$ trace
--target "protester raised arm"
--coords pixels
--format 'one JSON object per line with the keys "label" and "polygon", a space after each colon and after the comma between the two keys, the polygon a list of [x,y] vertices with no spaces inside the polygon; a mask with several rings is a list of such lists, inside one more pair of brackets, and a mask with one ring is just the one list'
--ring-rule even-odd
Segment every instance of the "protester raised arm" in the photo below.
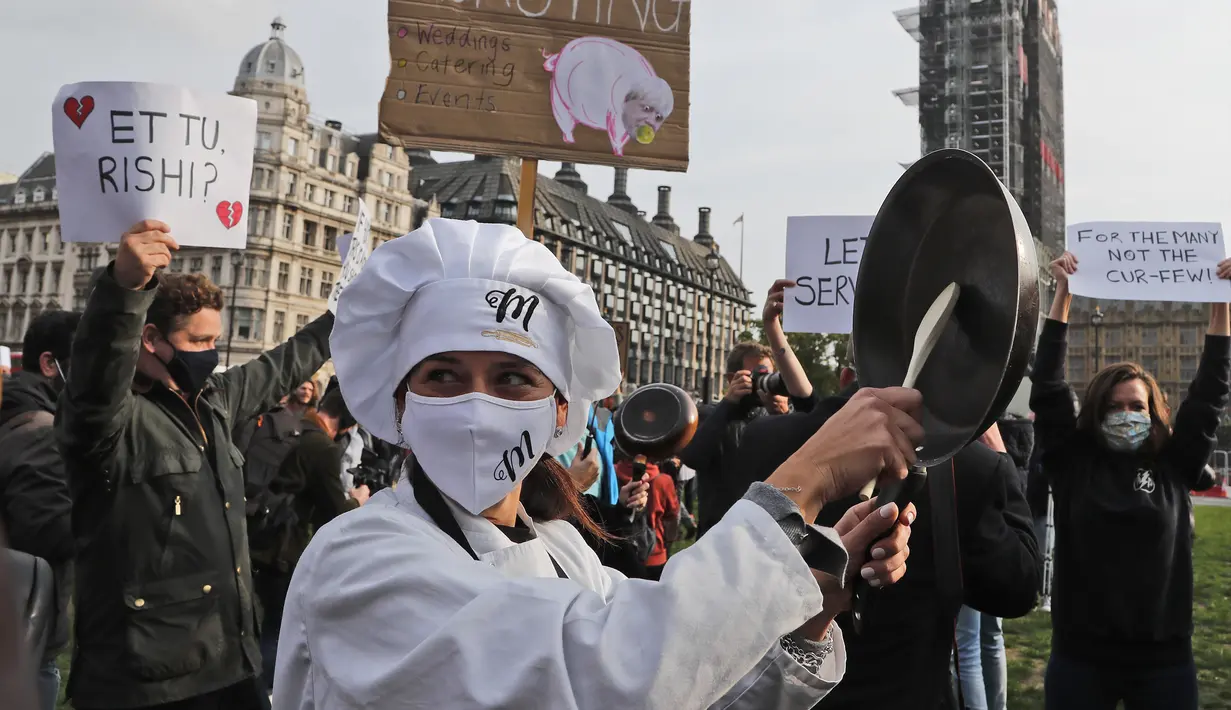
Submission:
{"label": "protester raised arm", "polygon": [[227,370],[216,378],[216,384],[233,422],[243,422],[272,408],[282,397],[307,380],[323,366],[330,356],[329,336],[335,319],[332,313],[326,312],[279,346],[263,353],[256,359],[241,366]]}
{"label": "protester raised arm", "polygon": [[158,285],[154,272],[169,265],[172,250],[179,249],[166,223],[147,219],[135,225],[122,237],[115,261],[101,274],[89,296],[83,316],[74,337],[71,356],[73,376],[67,381],[58,415],[58,438],[66,457],[78,460],[110,479],[115,475],[111,465],[117,441],[130,420],[133,396],[131,391],[140,351],[142,331]]}
{"label": "protester raised arm", "polygon": [[[1195,488],[1207,462],[1216,445],[1216,435],[1231,387],[1231,319],[1227,303],[1210,304],[1210,319],[1200,363],[1187,397],[1180,406],[1175,418],[1172,434],[1164,450],[1165,454],[1170,457],[1177,473],[1189,488]],[[1219,263],[1218,272],[1220,278],[1231,278],[1231,258]]]}
{"label": "protester raised arm", "polygon": [[813,394],[813,387],[790,345],[783,328],[781,317],[784,305],[784,289],[797,285],[793,280],[779,279],[771,286],[763,312],[763,327],[775,362],[790,396],[798,400],[809,400]]}
{"label": "protester raised arm", "polygon": [[1067,252],[1050,264],[1049,268],[1056,281],[1056,289],[1048,318],[1044,322],[1031,372],[1030,408],[1035,412],[1035,429],[1038,445],[1044,450],[1049,450],[1065,442],[1076,431],[1077,419],[1076,406],[1064,374],[1067,340],[1067,323],[1072,299],[1067,278],[1077,270],[1077,258]]}

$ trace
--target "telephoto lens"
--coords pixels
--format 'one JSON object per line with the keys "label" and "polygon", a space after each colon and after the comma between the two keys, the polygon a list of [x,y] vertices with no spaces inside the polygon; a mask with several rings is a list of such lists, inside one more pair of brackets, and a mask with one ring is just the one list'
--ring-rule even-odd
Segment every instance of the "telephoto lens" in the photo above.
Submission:
{"label": "telephoto lens", "polygon": [[769,373],[766,367],[762,367],[752,374],[752,379],[753,391],[759,395],[771,395],[790,396],[786,387],[780,372]]}

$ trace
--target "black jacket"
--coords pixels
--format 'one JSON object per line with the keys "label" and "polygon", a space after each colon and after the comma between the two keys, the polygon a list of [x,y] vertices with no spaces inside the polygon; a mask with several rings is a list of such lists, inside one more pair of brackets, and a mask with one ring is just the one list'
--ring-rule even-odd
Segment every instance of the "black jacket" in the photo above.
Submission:
{"label": "black jacket", "polygon": [[157,284],[136,292],[117,284],[109,267],[91,293],[73,343],[72,372],[58,411],[57,433],[73,492],[73,525],[77,542],[75,644],[69,691],[78,710],[139,707],[169,703],[219,690],[254,677],[261,667],[257,621],[247,541],[242,456],[230,440],[236,424],[271,408],[282,395],[317,371],[328,357],[332,315],[323,315],[283,344],[248,363],[211,376],[200,394],[189,401],[160,384],[134,391],[140,336]]}
{"label": "black jacket", "polygon": [[47,379],[32,372],[20,372],[4,380],[0,419],[0,515],[11,548],[46,560],[53,570],[58,604],[53,631],[45,650],[49,659],[67,644],[69,633],[68,605],[72,587],[72,563],[75,547],[71,526],[72,502],[67,475],[55,439],[54,427],[51,420],[55,413],[58,393]]}
{"label": "black jacket", "polygon": [[[690,442],[679,456],[683,464],[695,470],[697,474],[698,508],[697,534],[698,538],[719,521],[732,506],[743,497],[751,483],[762,479],[751,478],[734,462],[746,425],[761,418],[770,418],[766,409],[759,405],[735,404],[724,399],[715,404],[700,407],[698,428]],[[816,396],[808,398],[790,398],[790,405],[793,410],[801,412],[812,410]]]}
{"label": "black jacket", "polygon": [[[906,705],[926,710],[951,707],[949,664],[957,609],[946,608],[937,591],[930,506],[926,486],[914,502],[919,512],[910,539],[911,555],[904,578],[889,588],[871,593],[863,634],[855,633],[848,613],[838,616],[848,652],[847,676],[817,707],[827,709],[885,708]],[[1040,585],[1039,553],[1029,513],[1013,462],[976,441],[953,458],[964,603],[983,612],[1004,617],[1021,617],[1033,608]],[[820,401],[812,412],[755,421],[746,428],[737,463],[749,477],[764,480],[845,404],[847,397],[833,397]],[[816,523],[832,527],[859,498],[851,497],[824,507]]]}
{"label": "black jacket", "polygon": [[1033,452],[1035,439],[1033,422],[1027,419],[1015,418],[1003,418],[997,423],[1008,455],[1012,460],[1019,473],[1019,480],[1024,492],[1027,488],[1028,474]]}
{"label": "black jacket", "polygon": [[1172,436],[1160,450],[1123,454],[1105,449],[1096,433],[1078,429],[1076,412],[1063,379],[1067,326],[1048,319],[1039,338],[1030,406],[1036,412],[1036,430],[1043,453],[1043,470],[1051,482],[1055,507],[1055,570],[1052,594],[1053,650],[1090,662],[1157,667],[1191,662],[1193,581],[1190,489],[1196,484],[1215,445],[1215,434],[1231,388],[1231,337],[1207,336],[1197,375],[1174,419]]}
{"label": "black jacket", "polygon": [[[312,419],[304,417],[301,424],[301,436],[282,463],[276,477],[269,487],[272,492],[292,494],[299,524],[291,531],[285,550],[278,551],[279,559],[292,571],[306,548],[314,531],[341,514],[360,507],[358,502],[347,497],[340,478],[340,468],[343,451]],[[269,564],[272,560],[261,559],[261,553],[253,550],[254,562]]]}

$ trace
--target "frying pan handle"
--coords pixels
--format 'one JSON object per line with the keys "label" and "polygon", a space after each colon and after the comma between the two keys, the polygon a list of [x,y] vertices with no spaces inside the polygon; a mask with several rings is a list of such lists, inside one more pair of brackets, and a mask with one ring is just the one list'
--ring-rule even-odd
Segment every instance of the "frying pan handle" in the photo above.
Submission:
{"label": "frying pan handle", "polygon": [[[906,507],[923,488],[926,483],[926,467],[912,466],[906,478],[902,480],[895,480],[882,487],[878,495],[878,503],[883,505],[882,501],[891,501],[897,504],[900,516]],[[858,575],[852,597],[852,617],[856,632],[861,633],[863,629],[869,594],[873,589],[865,578]],[[864,559],[871,560],[871,548],[892,534],[894,527],[890,529],[875,539],[868,547]]]}

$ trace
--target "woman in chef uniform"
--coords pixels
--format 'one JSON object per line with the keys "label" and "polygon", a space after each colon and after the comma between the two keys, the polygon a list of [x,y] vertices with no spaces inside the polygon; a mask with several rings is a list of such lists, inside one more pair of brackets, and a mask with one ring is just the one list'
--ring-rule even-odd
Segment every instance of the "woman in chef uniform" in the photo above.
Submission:
{"label": "woman in chef uniform", "polygon": [[[806,526],[825,500],[855,492],[882,469],[903,476],[919,437],[917,392],[887,389],[859,396],[765,484],[757,484],[703,540],[670,560],[659,582],[629,579],[601,565],[567,517],[590,527],[566,472],[551,458],[579,440],[591,402],[614,392],[621,378],[614,333],[597,309],[594,293],[543,247],[509,226],[431,219],[419,230],[379,246],[341,296],[331,342],[339,384],[354,415],[372,435],[413,450],[400,484],[319,530],[301,559],[287,595],[273,696],[277,710],[376,708],[669,708],[810,708],[842,678],[846,662],[841,632],[831,618],[845,607],[856,571],[877,586],[894,582],[903,574],[912,508],[898,521],[897,508],[864,506],[832,530]],[[878,533],[893,529],[864,565],[864,550]]]}

